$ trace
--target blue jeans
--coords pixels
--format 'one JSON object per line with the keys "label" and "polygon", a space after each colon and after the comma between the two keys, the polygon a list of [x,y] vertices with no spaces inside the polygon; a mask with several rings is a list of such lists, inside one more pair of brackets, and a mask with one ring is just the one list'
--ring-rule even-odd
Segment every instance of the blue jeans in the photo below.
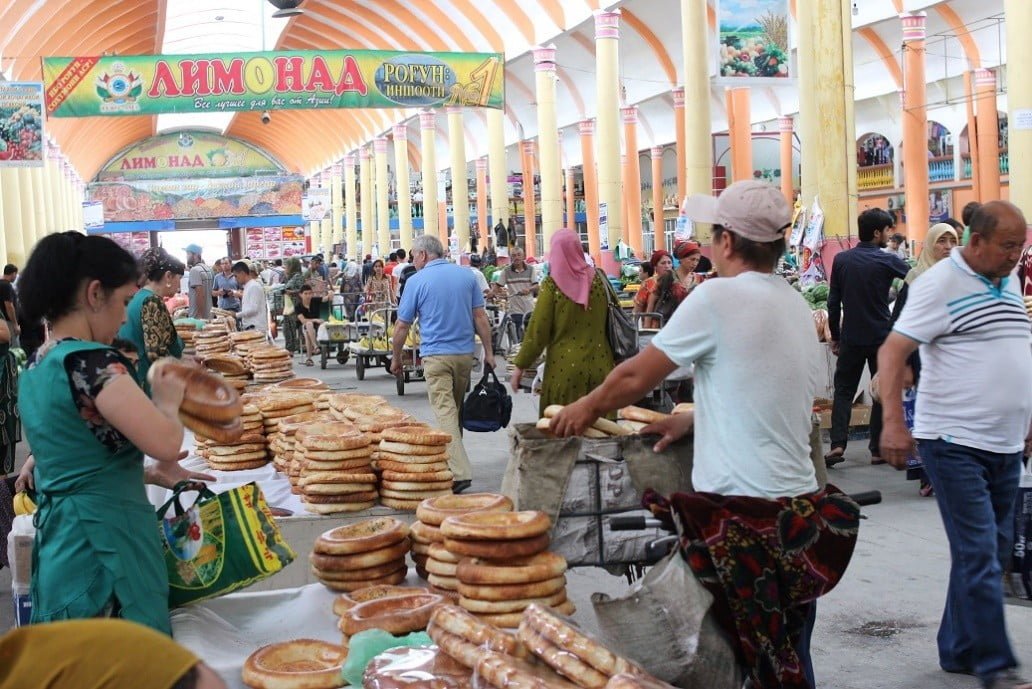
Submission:
{"label": "blue jeans", "polygon": [[950,546],[951,566],[946,603],[938,635],[940,665],[946,671],[971,671],[984,681],[1017,664],[1006,633],[1004,618],[1002,579],[1003,565],[1011,551],[1013,538],[1013,512],[1021,468],[1022,453],[999,454],[938,440],[922,440],[917,444],[925,470],[933,486]]}

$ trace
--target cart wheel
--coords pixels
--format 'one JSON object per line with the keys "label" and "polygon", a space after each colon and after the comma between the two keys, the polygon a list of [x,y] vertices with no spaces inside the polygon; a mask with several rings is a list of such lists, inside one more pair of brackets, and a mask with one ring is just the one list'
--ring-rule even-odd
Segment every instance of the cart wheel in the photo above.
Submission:
{"label": "cart wheel", "polygon": [[320,366],[322,370],[325,370],[327,366],[328,354],[328,347],[321,347],[320,362]]}
{"label": "cart wheel", "polygon": [[396,382],[397,394],[400,396],[404,396],[405,392],[405,385],[407,373],[405,377],[398,375],[396,378]]}
{"label": "cart wheel", "polygon": [[409,371],[405,371],[404,374],[404,382],[406,383],[410,383],[411,381],[411,375]]}
{"label": "cart wheel", "polygon": [[346,364],[349,358],[349,352],[343,349],[337,353],[337,360],[339,364],[344,365]]}
{"label": "cart wheel", "polygon": [[391,365],[392,363],[390,357],[381,357],[381,361],[384,367],[385,371],[389,374],[391,374]]}
{"label": "cart wheel", "polygon": [[360,354],[361,355],[356,355],[355,363],[356,361],[356,376],[359,381],[363,381],[365,376],[366,357]]}

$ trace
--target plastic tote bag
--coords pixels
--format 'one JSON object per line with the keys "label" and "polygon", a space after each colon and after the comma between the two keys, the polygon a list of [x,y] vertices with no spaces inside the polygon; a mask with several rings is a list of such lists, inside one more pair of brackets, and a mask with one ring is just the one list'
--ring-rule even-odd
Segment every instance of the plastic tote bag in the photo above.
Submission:
{"label": "plastic tote bag", "polygon": [[462,427],[466,430],[474,432],[494,432],[509,425],[512,409],[512,400],[504,386],[495,375],[493,368],[485,366],[484,375],[467,397],[463,405],[462,414]]}
{"label": "plastic tote bag", "polygon": [[1032,600],[1032,459],[1026,458],[1014,509],[1014,547],[1010,571],[1004,580],[1010,596]]}
{"label": "plastic tote bag", "polygon": [[[187,483],[180,483],[174,488],[172,497],[157,511],[158,521],[169,579],[169,606],[174,607],[215,597],[243,588],[277,573],[295,559],[295,553],[283,539],[258,485],[252,482],[217,495],[204,487],[192,507],[183,508],[181,494],[188,491]],[[174,514],[168,516],[170,507]]]}

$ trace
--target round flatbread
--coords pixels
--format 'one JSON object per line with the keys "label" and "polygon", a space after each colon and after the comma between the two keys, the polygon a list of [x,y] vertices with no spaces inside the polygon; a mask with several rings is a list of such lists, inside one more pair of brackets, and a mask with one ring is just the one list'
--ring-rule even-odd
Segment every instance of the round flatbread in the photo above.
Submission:
{"label": "round flatbread", "polygon": [[445,481],[449,482],[453,481],[454,475],[450,470],[431,472],[400,472],[388,470],[384,470],[382,477],[385,482],[409,483],[416,482],[420,483]]}
{"label": "round flatbread", "polygon": [[394,498],[387,496],[380,496],[380,504],[386,507],[400,511],[408,511],[415,512],[418,505],[421,500],[409,500]]}
{"label": "round flatbread", "polygon": [[454,554],[491,560],[505,560],[516,557],[527,557],[544,551],[548,548],[550,541],[548,534],[542,535],[526,539],[495,541],[480,541],[451,539],[446,537],[444,543],[445,547]]}
{"label": "round flatbread", "polygon": [[430,544],[428,551],[429,557],[443,563],[455,564],[459,564],[463,557],[450,553],[444,546],[443,541]]}
{"label": "round flatbread", "polygon": [[[485,601],[465,597],[460,594],[459,605],[465,609],[476,614],[495,614],[521,612],[532,604],[536,603],[541,605],[552,606],[560,605],[567,600],[567,594],[565,588],[550,596],[535,598],[505,600],[501,601]],[[428,569],[432,571],[428,562]],[[438,564],[434,566],[442,566]]]}
{"label": "round flatbread", "polygon": [[[483,621],[500,628],[513,629],[518,628],[526,611],[519,613],[483,614],[476,615]],[[571,600],[567,600],[552,609],[563,615],[571,615],[577,610]]]}
{"label": "round flatbread", "polygon": [[[307,511],[317,514],[331,514],[349,512],[356,512],[371,508],[375,506],[375,499],[370,501],[358,503],[343,503],[321,504],[308,503],[303,501]],[[296,492],[301,493],[300,488]]]}
{"label": "round flatbread", "polygon": [[229,454],[216,454],[217,446],[212,446],[207,449],[209,460],[223,464],[234,464],[253,461],[261,459],[263,460],[268,456],[264,448],[252,450],[244,452],[236,452]]}
{"label": "round flatbread", "polygon": [[[502,562],[495,562],[473,558],[463,559],[459,566],[457,577],[464,583],[474,585],[522,584],[552,580],[563,576],[568,568],[565,558],[553,552],[546,551],[530,557],[510,559]],[[448,552],[443,546],[439,549]]]}
{"label": "round flatbread", "polygon": [[443,542],[444,537],[440,532],[439,528],[426,524],[420,521],[416,521],[411,526],[411,531],[414,542],[428,544]]}
{"label": "round flatbread", "polygon": [[408,570],[406,566],[403,566],[395,572],[380,578],[364,581],[341,581],[321,580],[324,585],[332,590],[342,592],[353,592],[369,586],[392,585],[397,585],[404,581],[407,575]]}
{"label": "round flatbread", "polygon": [[306,496],[315,495],[343,495],[353,493],[364,493],[375,489],[375,483],[338,483],[328,484],[316,483],[301,486],[302,489]]}
{"label": "round flatbread", "polygon": [[390,442],[422,446],[445,446],[453,440],[451,434],[421,425],[408,425],[382,429],[381,439]]}
{"label": "round flatbread", "polygon": [[446,457],[441,460],[430,463],[414,463],[400,462],[390,459],[389,454],[380,452],[377,461],[381,469],[385,471],[392,471],[400,473],[437,473],[449,470]]}
{"label": "round flatbread", "polygon": [[438,588],[450,591],[457,591],[459,582],[454,577],[450,577],[429,573],[427,579],[432,585]]}
{"label": "round flatbread", "polygon": [[[450,492],[454,482],[450,479],[441,481],[424,481],[420,482],[406,481],[393,481],[383,477],[382,484],[385,489],[401,492],[409,492],[422,493],[428,491],[446,491]],[[432,497],[428,493],[426,497]]]}
{"label": "round flatbread", "polygon": [[451,578],[456,578],[457,565],[453,563],[447,563],[436,560],[431,557],[427,559],[425,566],[428,573],[430,573]]}
{"label": "round flatbread", "polygon": [[467,540],[513,540],[530,538],[548,533],[551,528],[551,521],[546,513],[534,510],[515,512],[475,512],[448,517],[441,525],[442,532],[446,537]]}
{"label": "round flatbread", "polygon": [[372,445],[367,445],[352,449],[342,450],[328,450],[310,449],[306,447],[306,455],[309,459],[324,461],[332,461],[347,460],[370,457],[372,456],[374,449]]}
{"label": "round flatbread", "polygon": [[375,500],[378,496],[377,490],[371,489],[366,491],[340,494],[314,494],[306,492],[303,487],[304,501],[313,504],[327,504],[360,503]]}
{"label": "round flatbread", "polygon": [[209,461],[207,462],[210,469],[218,471],[238,471],[250,469],[259,468],[266,465],[269,462],[266,460],[255,460],[234,464],[225,464]]}
{"label": "round flatbread", "polygon": [[313,639],[297,639],[261,647],[247,658],[241,670],[242,681],[249,687],[257,689],[284,689],[288,687],[304,687],[308,689],[320,689],[340,686],[340,673],[347,654],[346,650],[337,645]]}
{"label": "round flatbread", "polygon": [[376,484],[376,475],[372,473],[354,473],[339,471],[331,471],[309,472],[305,466],[302,470],[300,485],[305,486],[312,484],[322,484],[326,485],[339,484]]}
{"label": "round flatbread", "polygon": [[[461,578],[457,577],[458,583],[457,589],[461,595],[467,598],[484,601],[505,601],[548,597],[553,596],[566,588],[566,579],[564,575],[546,581],[521,584],[483,585],[472,585],[464,583]],[[457,571],[461,571],[461,562]]]}
{"label": "round flatbread", "polygon": [[378,517],[357,522],[325,531],[315,541],[314,550],[323,554],[345,555],[381,549],[403,540],[409,535],[409,526],[400,520],[390,517]]}
{"label": "round flatbread", "polygon": [[314,575],[321,580],[334,581],[366,581],[380,578],[390,574],[405,566],[405,561],[403,557],[383,564],[366,568],[338,571],[330,571],[322,570],[312,566],[311,570]]}
{"label": "round flatbread", "polygon": [[447,444],[429,445],[422,445],[404,442],[400,442],[381,439],[380,446],[381,451],[395,454],[401,456],[423,455],[428,456],[446,454],[447,450]]}
{"label": "round flatbread", "polygon": [[430,490],[399,491],[384,487],[380,492],[382,496],[395,499],[420,501],[424,499],[441,495],[447,494],[451,492],[451,483],[447,487],[442,489]]}

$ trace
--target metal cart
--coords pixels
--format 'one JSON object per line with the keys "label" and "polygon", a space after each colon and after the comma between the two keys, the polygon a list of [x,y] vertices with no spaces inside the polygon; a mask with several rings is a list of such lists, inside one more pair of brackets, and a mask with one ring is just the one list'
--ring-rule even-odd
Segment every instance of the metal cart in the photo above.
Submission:
{"label": "metal cart", "polygon": [[402,370],[396,377],[397,394],[402,397],[405,393],[405,384],[412,382],[425,380],[419,349],[419,325],[417,320],[410,329],[410,337],[416,344],[410,347],[407,341],[402,351]]}
{"label": "metal cart", "polygon": [[320,368],[325,370],[330,357],[334,356],[339,364],[345,365],[350,357],[349,323],[346,322],[344,310],[343,299],[340,295],[333,295],[330,307],[330,320],[321,324],[317,333],[317,343],[320,349]]}
{"label": "metal cart", "polygon": [[[676,404],[670,393],[677,390],[682,384],[693,379],[693,369],[681,367],[677,369],[664,379],[641,403],[642,405],[660,412],[669,413]],[[664,316],[659,313],[641,312],[633,315],[638,334],[638,352],[642,351],[648,346],[652,339],[664,325]],[[643,325],[649,321],[654,321],[659,327],[647,328]]]}
{"label": "metal cart", "polygon": [[379,339],[386,340],[388,327],[396,310],[392,307],[382,307],[367,312],[363,307],[359,305],[356,315],[356,321],[348,325],[349,350],[355,359],[356,376],[359,381],[364,380],[366,369],[381,366],[389,373],[391,364],[390,356],[391,352],[389,342],[384,349],[376,347],[374,342]]}

